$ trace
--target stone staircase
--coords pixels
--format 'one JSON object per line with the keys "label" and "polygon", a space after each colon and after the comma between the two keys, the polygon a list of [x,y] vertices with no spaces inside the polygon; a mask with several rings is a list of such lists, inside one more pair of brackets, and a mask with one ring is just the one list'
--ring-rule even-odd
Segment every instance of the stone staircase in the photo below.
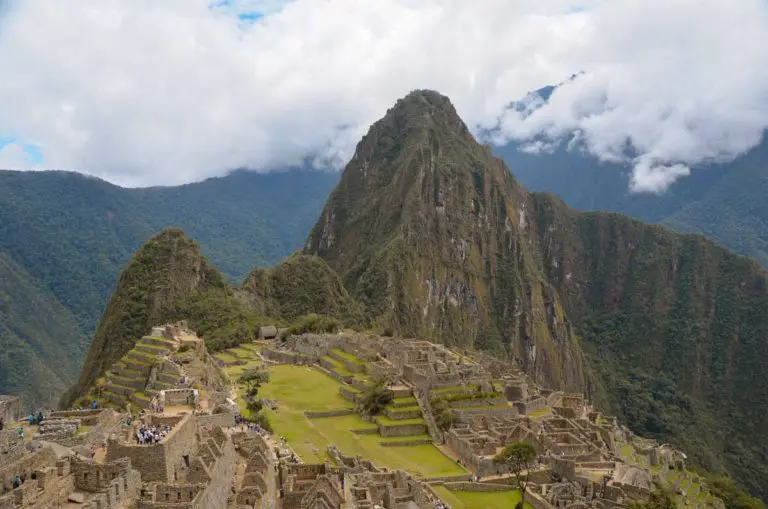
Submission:
{"label": "stone staircase", "polygon": [[151,372],[163,359],[178,349],[178,343],[162,337],[145,336],[137,342],[135,346],[110,368],[106,375],[106,383],[101,394],[102,399],[119,408],[125,408],[128,402],[143,409],[149,407],[152,399],[160,390],[172,388],[178,380],[178,376],[167,373],[159,373],[151,388],[147,387]]}
{"label": "stone staircase", "polygon": [[429,401],[429,391],[424,391],[423,396],[421,398],[417,392],[414,395],[426,423],[429,434],[434,442],[437,444],[444,444],[444,435],[437,425],[433,415],[431,405]]}

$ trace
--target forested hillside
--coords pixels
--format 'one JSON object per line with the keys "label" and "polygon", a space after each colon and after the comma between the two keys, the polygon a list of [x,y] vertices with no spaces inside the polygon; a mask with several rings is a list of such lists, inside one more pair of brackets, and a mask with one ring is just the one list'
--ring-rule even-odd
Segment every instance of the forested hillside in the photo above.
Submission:
{"label": "forested hillside", "polygon": [[[231,281],[240,280],[256,266],[270,266],[300,248],[330,189],[338,181],[338,174],[295,170],[265,174],[239,172],[186,186],[126,189],[72,172],[20,172],[0,171],[0,245],[6,277],[0,278],[0,292],[17,305],[0,313],[0,329],[4,331],[0,342],[3,352],[0,362],[0,393],[22,394],[29,405],[50,402],[52,395],[59,394],[73,381],[106,303],[116,284],[121,270],[143,243],[167,227],[181,227],[201,243],[202,250]],[[60,366],[41,374],[40,367],[51,359],[61,359]],[[20,307],[21,303],[36,304],[37,308]]]}
{"label": "forested hillside", "polygon": [[84,353],[87,347],[87,338],[80,333],[73,315],[23,269],[6,255],[0,252],[0,392],[18,395],[31,404],[54,405],[63,388],[75,380]]}

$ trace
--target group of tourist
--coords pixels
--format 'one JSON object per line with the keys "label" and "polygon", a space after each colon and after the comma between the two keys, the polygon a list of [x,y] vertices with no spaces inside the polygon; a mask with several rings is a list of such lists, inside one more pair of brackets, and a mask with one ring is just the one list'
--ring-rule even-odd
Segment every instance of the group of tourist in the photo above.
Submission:
{"label": "group of tourist", "polygon": [[150,426],[142,424],[136,429],[136,440],[139,445],[148,445],[159,442],[172,430],[168,425],[154,425]]}
{"label": "group of tourist", "polygon": [[450,506],[438,499],[435,503],[435,509],[450,509]]}
{"label": "group of tourist", "polygon": [[44,418],[42,411],[38,411],[37,415],[31,414],[27,417],[28,424],[31,426],[32,425],[40,425],[42,422]]}
{"label": "group of tourist", "polygon": [[26,470],[20,474],[4,479],[2,489],[3,493],[19,487],[26,482],[28,478],[33,480],[36,479],[36,472],[34,472],[28,477]]}

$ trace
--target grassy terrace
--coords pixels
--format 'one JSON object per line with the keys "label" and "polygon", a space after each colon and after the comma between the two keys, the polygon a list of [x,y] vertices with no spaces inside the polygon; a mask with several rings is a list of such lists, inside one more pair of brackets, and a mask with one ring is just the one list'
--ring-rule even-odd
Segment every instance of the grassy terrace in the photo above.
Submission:
{"label": "grassy terrace", "polygon": [[366,363],[352,354],[346,352],[340,349],[336,348],[336,349],[331,350],[336,354],[345,360],[353,363],[359,365],[363,365]]}
{"label": "grassy terrace", "polygon": [[343,363],[327,355],[323,356],[323,360],[327,361],[333,365],[333,371],[337,372],[339,375],[346,376],[351,376],[354,374],[344,367]]}
{"label": "grassy terrace", "polygon": [[[440,498],[453,509],[507,509],[516,507],[521,498],[519,491],[515,490],[496,492],[451,491],[441,485],[433,486],[433,488]],[[534,509],[526,502],[525,509]]]}
{"label": "grassy terrace", "polygon": [[[308,367],[280,365],[269,367],[270,382],[262,386],[260,393],[261,397],[278,401],[277,411],[268,410],[268,415],[276,434],[285,436],[290,446],[308,463],[327,460],[327,445],[334,444],[346,455],[361,455],[384,467],[407,470],[418,476],[431,477],[458,475],[466,473],[461,467],[431,444],[413,446],[387,447],[381,445],[382,441],[392,442],[428,438],[423,435],[404,437],[382,437],[377,434],[360,435],[351,430],[377,429],[376,424],[367,422],[357,415],[309,419],[304,415],[304,411],[326,411],[352,408],[352,404],[339,395],[338,390],[341,384],[321,371]],[[401,425],[409,421],[390,421],[395,425]],[[417,423],[424,424],[420,418]]]}
{"label": "grassy terrace", "polygon": [[407,419],[394,420],[382,415],[376,417],[377,422],[384,426],[400,426],[420,424],[424,425],[425,423],[424,419],[420,417],[419,418]]}

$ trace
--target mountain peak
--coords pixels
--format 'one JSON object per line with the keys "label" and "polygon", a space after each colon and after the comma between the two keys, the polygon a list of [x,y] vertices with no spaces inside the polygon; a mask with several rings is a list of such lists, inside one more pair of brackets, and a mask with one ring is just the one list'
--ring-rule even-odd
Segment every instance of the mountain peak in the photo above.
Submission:
{"label": "mountain peak", "polygon": [[220,273],[208,264],[198,245],[181,230],[176,228],[167,228],[146,242],[134,255],[123,271],[96,331],[85,361],[79,382],[65,398],[71,404],[88,390],[89,386],[115,362],[133,348],[137,340],[150,331],[151,327],[167,320],[174,304],[179,299],[210,288],[225,288],[226,284]]}

